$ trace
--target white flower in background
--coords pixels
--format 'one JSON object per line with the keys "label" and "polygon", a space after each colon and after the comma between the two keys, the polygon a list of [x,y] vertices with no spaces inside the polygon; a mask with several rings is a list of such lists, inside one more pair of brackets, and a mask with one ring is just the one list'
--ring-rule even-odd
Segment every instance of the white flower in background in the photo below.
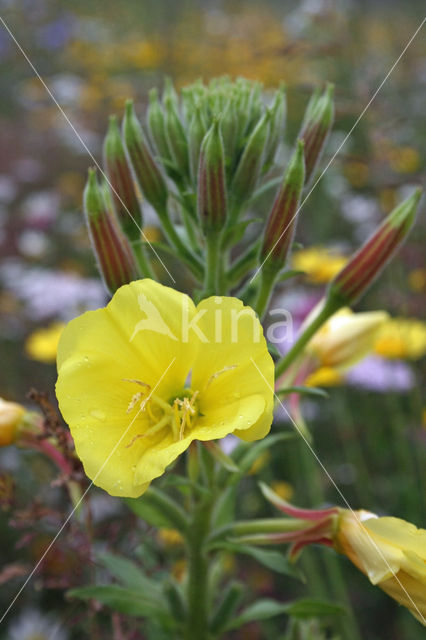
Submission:
{"label": "white flower in background", "polygon": [[10,640],[67,640],[68,634],[63,628],[60,620],[48,614],[45,615],[34,609],[26,609],[17,618],[13,620],[9,626],[7,638]]}
{"label": "white flower in background", "polygon": [[53,317],[67,321],[84,311],[98,308],[104,306],[106,295],[102,283],[95,279],[84,278],[75,274],[41,268],[30,268],[26,265],[15,260],[11,260],[0,266],[0,283],[23,303],[26,307],[25,312],[33,321],[43,320]]}

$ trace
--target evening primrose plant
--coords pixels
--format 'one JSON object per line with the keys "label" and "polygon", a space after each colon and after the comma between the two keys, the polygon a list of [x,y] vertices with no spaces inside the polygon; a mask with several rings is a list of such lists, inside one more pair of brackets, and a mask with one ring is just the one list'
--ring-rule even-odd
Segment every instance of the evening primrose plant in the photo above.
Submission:
{"label": "evening primrose plant", "polygon": [[[341,607],[325,600],[300,599],[292,602],[260,598],[248,603],[243,585],[224,569],[223,553],[247,554],[271,570],[295,576],[291,563],[307,544],[324,543],[345,554],[375,583],[411,610],[424,625],[424,556],[403,537],[415,529],[392,518],[367,527],[380,550],[368,548],[369,540],[359,539],[364,519],[336,507],[313,512],[284,505],[285,518],[236,520],[240,485],[260,456],[300,434],[273,427],[273,411],[282,398],[321,393],[304,382],[322,366],[347,368],[373,348],[379,328],[388,316],[383,312],[356,314],[350,311],[397,250],[414,224],[420,189],[396,207],[355,254],[335,267],[322,301],[304,323],[288,351],[283,355],[267,315],[277,286],[301,273],[289,267],[303,196],[315,177],[333,122],[333,86],[314,93],[305,112],[297,139],[290,150],[285,144],[286,87],[267,95],[258,82],[220,78],[205,85],[200,80],[178,92],[168,80],[161,98],[155,88],[150,92],[146,120],[142,123],[131,100],[127,102],[122,123],[112,116],[103,148],[104,170],[90,170],[84,194],[84,214],[98,268],[111,299],[107,306],[74,319],[62,330],[58,350],[57,399],[76,448],[64,458],[81,462],[90,481],[113,496],[119,496],[136,515],[151,526],[173,531],[185,549],[185,561],[177,579],[170,570],[166,579],[120,556],[102,556],[96,560],[116,578],[117,584],[97,584],[72,590],[69,595],[84,600],[95,600],[116,611],[145,620],[145,630],[150,638],[172,637],[193,640],[222,638],[249,623],[281,615],[289,615],[288,638],[310,638],[318,623],[310,619],[341,613]],[[397,545],[399,561],[378,575],[370,570],[383,545]],[[154,210],[163,238],[151,244],[144,233],[144,218]],[[259,549],[257,544],[293,543],[289,561],[275,550]],[[397,590],[398,578],[418,601],[416,607]],[[353,621],[341,627],[342,638],[357,638]],[[81,502],[75,490],[71,495],[76,507]],[[271,491],[264,488],[265,497],[275,503]],[[49,444],[55,447],[55,436],[49,433]]]}

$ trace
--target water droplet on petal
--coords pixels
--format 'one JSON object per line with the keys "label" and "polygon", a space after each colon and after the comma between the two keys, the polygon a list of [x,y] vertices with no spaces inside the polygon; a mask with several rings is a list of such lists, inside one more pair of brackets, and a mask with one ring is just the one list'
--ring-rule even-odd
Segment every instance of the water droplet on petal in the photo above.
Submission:
{"label": "water droplet on petal", "polygon": [[98,410],[93,410],[89,412],[92,417],[101,421],[105,421],[106,417],[106,416],[105,412]]}

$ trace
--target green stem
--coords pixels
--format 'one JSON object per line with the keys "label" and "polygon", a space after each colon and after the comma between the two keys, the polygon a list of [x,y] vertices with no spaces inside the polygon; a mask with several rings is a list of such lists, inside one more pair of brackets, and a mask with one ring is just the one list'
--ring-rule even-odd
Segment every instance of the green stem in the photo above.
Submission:
{"label": "green stem", "polygon": [[132,245],[133,252],[138,263],[139,268],[142,276],[147,278],[156,279],[155,274],[149,261],[145,253],[145,250],[140,241]]}
{"label": "green stem", "polygon": [[259,243],[257,242],[252,246],[249,249],[240,255],[231,266],[228,272],[227,279],[230,286],[235,285],[248,273],[248,271],[256,265],[258,257]]}
{"label": "green stem", "polygon": [[200,258],[192,253],[179,236],[169,217],[167,210],[158,213],[162,225],[162,229],[170,244],[175,248],[178,253],[180,258],[184,261],[195,276],[200,280],[203,276],[203,264]]}
{"label": "green stem", "polygon": [[262,320],[268,308],[269,303],[273,290],[276,279],[276,273],[268,270],[263,269],[261,272],[261,280],[259,288],[257,294],[257,299],[254,305],[254,308],[258,315]]}
{"label": "green stem", "polygon": [[312,337],[327,320],[332,315],[336,312],[341,305],[333,299],[327,298],[324,303],[323,307],[319,313],[305,329],[293,346],[284,357],[277,363],[276,370],[276,379],[290,366],[303,350]]}
{"label": "green stem", "polygon": [[206,263],[204,287],[203,297],[207,297],[218,293],[219,283],[219,276],[221,253],[221,237],[219,233],[211,232],[206,239]]}
{"label": "green stem", "polygon": [[225,525],[219,529],[213,531],[208,540],[209,546],[213,546],[218,541],[231,536],[238,537],[261,534],[270,534],[297,531],[304,528],[310,523],[305,520],[286,518],[268,518],[243,521],[238,521]]}
{"label": "green stem", "polygon": [[[214,496],[214,478],[206,479],[210,488],[208,494],[201,493],[194,487],[192,493],[192,516],[186,539],[187,543],[188,571],[187,594],[187,608],[188,612],[186,628],[184,636],[185,640],[199,640],[208,638],[209,596],[209,563],[206,545],[211,523],[211,514]],[[202,452],[198,448],[199,463],[202,463],[201,456]]]}
{"label": "green stem", "polygon": [[[360,640],[360,634],[355,616],[352,609],[346,585],[343,578],[341,568],[337,557],[329,552],[322,554],[322,564],[319,557],[311,555],[310,560],[314,564],[308,568],[316,573],[316,589],[319,589],[318,595],[324,596],[327,592],[327,586],[324,579],[324,575],[328,577],[329,583],[334,597],[342,602],[348,611],[348,616],[339,625],[339,629],[342,639],[347,640]],[[299,441],[299,454],[300,466],[299,471],[305,480],[305,489],[310,501],[314,505],[323,504],[325,501],[325,497],[318,471],[318,467],[310,450],[309,451],[304,442]],[[308,573],[310,579],[312,574]]]}

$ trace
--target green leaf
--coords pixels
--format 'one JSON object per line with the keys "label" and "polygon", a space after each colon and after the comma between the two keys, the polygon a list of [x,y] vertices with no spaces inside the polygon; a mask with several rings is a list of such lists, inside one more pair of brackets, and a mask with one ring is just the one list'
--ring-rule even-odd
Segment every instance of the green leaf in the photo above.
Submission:
{"label": "green leaf", "polygon": [[346,613],[346,609],[341,605],[321,600],[310,598],[305,598],[286,604],[287,609],[286,612],[290,616],[302,619],[326,616],[338,615],[339,614]]}
{"label": "green leaf", "polygon": [[282,357],[282,353],[278,350],[277,346],[269,342],[267,342],[267,346],[268,350],[271,355],[272,356],[276,356],[274,357],[280,358]]}
{"label": "green leaf", "polygon": [[238,243],[240,241],[249,225],[262,222],[262,218],[251,218],[237,223],[232,225],[225,234],[224,239],[224,246],[227,247],[234,244]]}
{"label": "green leaf", "polygon": [[148,578],[138,566],[127,558],[110,553],[105,553],[97,557],[98,562],[110,572],[110,574],[125,586],[131,589],[141,590],[153,596],[160,594],[160,589],[154,580]]}
{"label": "green leaf", "polygon": [[213,546],[216,548],[220,548],[232,552],[248,555],[267,568],[282,574],[288,575],[299,578],[300,574],[297,568],[289,562],[284,553],[273,550],[260,549],[260,548],[228,541],[225,541]]}
{"label": "green leaf", "polygon": [[237,494],[237,484],[233,484],[224,488],[221,492],[214,506],[212,517],[212,521],[214,524],[214,528],[220,528],[233,520],[235,516],[235,506]]}
{"label": "green leaf", "polygon": [[283,441],[293,439],[295,438],[295,433],[288,431],[290,432],[282,432],[268,436],[259,441],[255,444],[251,444],[247,452],[242,457],[238,463],[242,473],[249,471],[256,459],[265,451],[276,444]]}
{"label": "green leaf", "polygon": [[142,594],[138,591],[133,589],[127,589],[114,585],[98,585],[96,586],[90,586],[73,589],[68,592],[68,596],[84,600],[89,600],[93,599],[98,601],[112,609],[133,617],[143,617],[156,618],[160,620],[169,627],[174,623],[168,611],[161,603],[160,599],[150,601]]}
{"label": "green leaf", "polygon": [[173,500],[160,490],[151,486],[140,499],[126,498],[124,501],[132,510],[135,514],[153,526],[161,528],[177,528],[181,533],[186,533],[187,527],[187,522],[186,515],[182,508]]}
{"label": "green leaf", "polygon": [[305,273],[304,271],[300,270],[286,270],[278,276],[277,282],[282,282],[287,280],[293,277],[295,277],[299,275],[304,275]]}
{"label": "green leaf", "polygon": [[241,615],[235,618],[227,625],[226,630],[232,630],[254,621],[265,620],[283,614],[299,618],[310,618],[314,617],[334,615],[343,613],[345,610],[342,606],[327,602],[313,599],[304,599],[288,603],[283,603],[270,599],[262,599],[246,608]]}
{"label": "green leaf", "polygon": [[291,386],[289,387],[283,388],[275,392],[280,397],[284,395],[287,395],[291,393],[298,393],[304,395],[316,397],[328,398],[329,394],[324,390],[320,388],[315,387],[297,386]]}
{"label": "green leaf", "polygon": [[227,625],[226,630],[227,631],[238,628],[246,624],[256,621],[268,619],[287,612],[286,611],[287,605],[270,599],[262,599],[247,608],[242,613],[242,614],[236,617]]}

